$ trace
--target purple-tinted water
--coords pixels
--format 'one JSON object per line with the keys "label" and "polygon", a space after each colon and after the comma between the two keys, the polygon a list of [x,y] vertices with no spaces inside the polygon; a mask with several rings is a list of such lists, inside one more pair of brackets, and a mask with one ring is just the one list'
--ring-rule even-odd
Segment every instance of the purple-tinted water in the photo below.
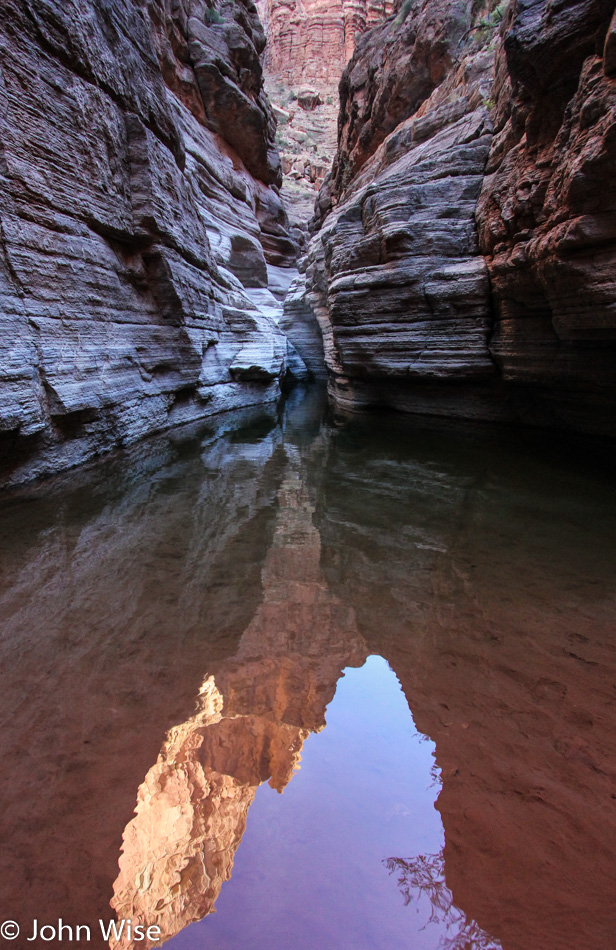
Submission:
{"label": "purple-tinted water", "polygon": [[[128,925],[158,926],[165,947],[216,950],[379,950],[581,950],[612,945],[616,931],[616,766],[616,503],[611,478],[565,449],[509,432],[426,430],[394,417],[369,417],[342,424],[326,416],[320,393],[297,391],[282,412],[234,414],[139,447],[125,456],[20,493],[0,504],[0,841],[0,912],[22,928],[12,947],[76,946],[134,948],[155,944],[129,935]],[[58,921],[90,928],[90,940],[41,939],[59,930]],[[117,940],[103,940],[99,922],[125,927]]]}

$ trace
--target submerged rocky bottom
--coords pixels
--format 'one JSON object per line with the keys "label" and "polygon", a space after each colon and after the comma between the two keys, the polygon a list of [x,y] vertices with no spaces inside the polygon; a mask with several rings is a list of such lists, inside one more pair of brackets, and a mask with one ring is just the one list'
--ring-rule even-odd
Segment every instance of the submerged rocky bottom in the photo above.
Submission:
{"label": "submerged rocky bottom", "polygon": [[[616,731],[616,503],[609,475],[560,447],[538,445],[523,435],[489,429],[426,429],[392,415],[340,421],[328,416],[321,391],[296,389],[281,410],[232,413],[137,448],[126,455],[6,498],[1,507],[0,593],[2,748],[0,903],[4,917],[20,923],[25,947],[80,944],[26,938],[45,924],[90,927],[88,946],[105,946],[98,921],[127,921],[160,927],[161,943],[179,950],[407,948],[411,950],[583,950],[610,945],[616,933],[616,788],[613,750]],[[111,947],[150,946],[124,931]]]}

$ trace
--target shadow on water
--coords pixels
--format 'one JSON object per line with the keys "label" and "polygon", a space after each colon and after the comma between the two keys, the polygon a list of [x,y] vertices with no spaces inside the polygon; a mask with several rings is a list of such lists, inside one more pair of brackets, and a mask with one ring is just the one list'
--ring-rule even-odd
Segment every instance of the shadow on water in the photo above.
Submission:
{"label": "shadow on water", "polygon": [[[164,943],[177,950],[312,947],[336,950],[395,947],[417,950],[573,950],[610,944],[616,932],[615,676],[616,504],[609,479],[572,460],[566,451],[488,429],[421,429],[398,417],[368,417],[342,423],[328,415],[322,391],[296,389],[281,411],[235,413],[202,427],[168,436],[130,454],[6,499],[1,508],[0,593],[2,755],[0,905],[30,936],[31,921],[90,925],[90,946],[104,946],[97,920],[129,920],[159,925]],[[111,946],[149,946],[124,933]]]}

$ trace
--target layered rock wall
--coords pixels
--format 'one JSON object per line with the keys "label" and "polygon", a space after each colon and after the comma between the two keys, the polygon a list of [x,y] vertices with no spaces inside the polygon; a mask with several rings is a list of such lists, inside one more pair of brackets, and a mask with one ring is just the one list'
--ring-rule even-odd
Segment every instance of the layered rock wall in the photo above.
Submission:
{"label": "layered rock wall", "polygon": [[90,0],[86,3],[6,0],[0,26],[0,304],[3,326],[0,344],[0,438],[3,484],[62,469],[171,425],[233,406],[274,399],[286,364],[287,341],[274,324],[251,300],[246,288],[267,286],[267,264],[291,264],[295,256],[278,190],[282,175],[274,142],[275,121],[263,92],[260,59],[266,40],[251,0],[224,0],[213,6],[199,0],[158,0],[145,6],[134,0]]}
{"label": "layered rock wall", "polygon": [[477,213],[480,245],[490,271],[494,321],[489,347],[520,415],[532,422],[616,433],[613,418],[616,394],[616,68],[609,58],[613,29],[605,39],[614,3],[593,0],[571,3],[557,15],[550,3],[516,4],[506,18],[495,83],[494,138]]}
{"label": "layered rock wall", "polygon": [[274,74],[293,84],[337,85],[344,67],[353,54],[356,38],[392,12],[394,0],[258,0],[257,6],[268,35],[268,47],[265,59],[267,68]]}
{"label": "layered rock wall", "polygon": [[393,0],[261,0],[256,3],[267,35],[267,45],[264,57],[268,94],[273,104],[279,123],[277,138],[284,173],[282,194],[298,244],[305,246],[307,222],[312,218],[317,193],[330,169],[336,150],[338,114],[338,87],[343,70],[353,53],[357,39],[391,12]]}
{"label": "layered rock wall", "polygon": [[486,263],[479,255],[474,215],[492,139],[488,100],[493,73],[494,51],[475,44],[458,63],[458,49],[472,27],[471,3],[437,5],[427,0],[366,35],[342,80],[339,148],[331,178],[319,195],[320,228],[310,246],[305,268],[309,303],[321,325],[332,391],[339,404],[350,407],[378,403],[424,412],[451,413],[463,402],[466,414],[499,416],[491,401],[496,371],[486,344],[490,326],[489,283]]}
{"label": "layered rock wall", "polygon": [[292,304],[316,315],[322,330],[332,395],[343,408],[381,404],[424,413],[527,422],[551,427],[614,434],[616,320],[614,159],[615,99],[612,2],[579,2],[558,13],[548,2],[476,5],[465,0],[421,1],[400,6],[396,14],[362,38],[342,78],[338,149],[332,172],[319,193],[314,235],[306,261],[305,292]]}

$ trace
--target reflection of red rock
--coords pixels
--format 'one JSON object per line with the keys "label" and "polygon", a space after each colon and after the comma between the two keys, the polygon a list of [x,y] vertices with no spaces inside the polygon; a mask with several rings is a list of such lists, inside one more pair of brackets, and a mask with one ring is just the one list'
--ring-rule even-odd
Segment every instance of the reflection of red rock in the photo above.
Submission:
{"label": "reflection of red rock", "polygon": [[[200,754],[204,731],[208,725],[221,721],[222,698],[211,677],[204,683],[200,696],[200,709],[192,719],[170,731],[157,762],[148,773],[139,791],[136,815],[125,830],[120,872],[115,884],[113,905],[120,920],[130,919],[155,923],[164,920],[163,937],[177,931],[174,921],[179,919],[185,923],[199,918],[210,910],[223,882],[230,876],[234,852],[245,828],[246,813],[254,795],[254,788],[239,786],[232,778],[203,767]],[[130,938],[111,942],[112,946],[131,947]]]}
{"label": "reflection of red rock", "polygon": [[[444,874],[456,905],[510,950],[571,950],[611,947],[616,929],[616,864],[616,771],[613,749],[616,722],[614,628],[615,592],[612,566],[616,555],[613,531],[599,532],[596,504],[606,504],[597,480],[597,498],[588,502],[579,496],[577,480],[569,485],[575,518],[564,524],[549,508],[553,502],[533,484],[534,473],[507,456],[507,475],[499,471],[497,452],[465,469],[458,465],[455,485],[437,464],[418,468],[416,459],[376,462],[371,455],[369,476],[362,474],[367,457],[335,450],[323,482],[337,488],[319,508],[324,570],[333,594],[352,590],[358,628],[372,652],[385,656],[398,677],[419,731],[434,740],[442,784],[437,803],[445,831]],[[605,506],[607,524],[614,505]]]}
{"label": "reflection of red rock", "polygon": [[[212,911],[223,883],[231,877],[234,855],[245,829],[247,813],[257,788],[264,780],[281,793],[299,767],[301,748],[309,733],[323,728],[326,705],[331,701],[343,666],[363,664],[367,651],[355,630],[353,610],[330,595],[320,573],[320,539],[312,523],[312,509],[298,473],[291,470],[279,493],[280,510],[277,529],[263,571],[264,600],[243,636],[237,656],[218,667],[203,683],[195,715],[169,731],[157,761],[139,789],[135,816],[126,827],[112,904],[119,919],[160,926],[163,941]],[[131,940],[121,939],[110,946],[129,949]]]}

